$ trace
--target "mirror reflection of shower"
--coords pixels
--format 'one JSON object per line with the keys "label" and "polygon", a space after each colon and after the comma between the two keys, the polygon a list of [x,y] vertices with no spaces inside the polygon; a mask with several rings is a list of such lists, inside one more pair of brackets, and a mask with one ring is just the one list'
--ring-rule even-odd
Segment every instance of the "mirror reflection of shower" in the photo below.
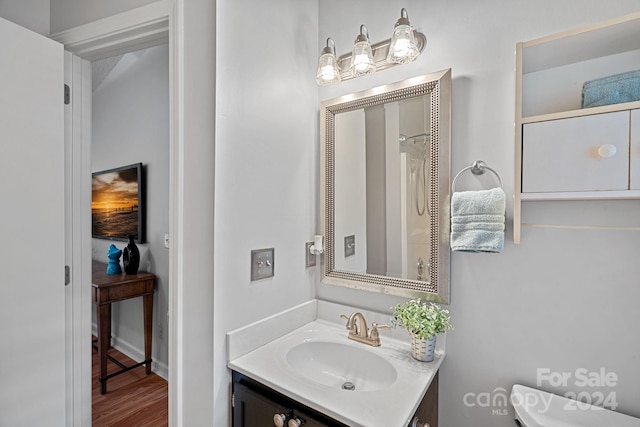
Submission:
{"label": "mirror reflection of shower", "polygon": [[419,216],[424,216],[425,210],[430,217],[431,215],[426,190],[428,187],[428,159],[429,161],[428,151],[430,136],[428,133],[423,133],[412,136],[399,135],[399,152],[408,154],[411,173],[411,180],[416,211]]}

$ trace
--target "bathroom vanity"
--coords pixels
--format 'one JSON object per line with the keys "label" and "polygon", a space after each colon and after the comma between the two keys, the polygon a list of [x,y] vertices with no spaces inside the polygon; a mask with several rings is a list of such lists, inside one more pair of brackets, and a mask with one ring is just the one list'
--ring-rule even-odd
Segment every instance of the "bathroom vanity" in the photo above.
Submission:
{"label": "bathroom vanity", "polygon": [[[329,417],[278,392],[244,375],[233,371],[232,427],[248,427],[269,424],[273,419],[273,425],[278,426],[297,427],[303,425],[307,427],[341,427],[347,425]],[[418,409],[411,418],[411,422],[408,427],[438,427],[438,374],[437,372]],[[387,409],[393,411],[391,407]]]}
{"label": "bathroom vanity", "polygon": [[227,334],[228,366],[233,372],[233,426],[277,425],[295,426],[328,426],[377,427],[400,426],[437,426],[437,405],[438,371],[444,357],[444,338],[440,336],[434,361],[428,363],[416,361],[411,357],[408,336],[404,330],[396,329],[380,331],[381,346],[375,347],[348,339],[348,333],[339,315],[361,311],[369,325],[375,322],[381,324],[388,323],[389,315],[317,300],[313,300]]}

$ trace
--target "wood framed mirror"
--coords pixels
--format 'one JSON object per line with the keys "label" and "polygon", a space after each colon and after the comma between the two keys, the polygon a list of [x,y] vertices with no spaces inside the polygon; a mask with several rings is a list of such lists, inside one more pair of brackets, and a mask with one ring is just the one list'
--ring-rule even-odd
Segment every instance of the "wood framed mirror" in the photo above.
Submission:
{"label": "wood framed mirror", "polygon": [[320,106],[321,170],[321,233],[325,238],[325,251],[322,260],[322,283],[445,303],[449,302],[450,247],[449,242],[451,71],[447,69],[322,102]]}

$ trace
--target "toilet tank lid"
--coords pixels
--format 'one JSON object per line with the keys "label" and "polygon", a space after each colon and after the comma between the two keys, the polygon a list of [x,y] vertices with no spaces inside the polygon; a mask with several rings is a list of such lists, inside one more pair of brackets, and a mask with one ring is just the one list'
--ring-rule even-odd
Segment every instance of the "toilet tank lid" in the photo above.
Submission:
{"label": "toilet tank lid", "polygon": [[632,417],[613,411],[573,400],[522,385],[517,384],[512,387],[510,399],[517,417],[524,426],[531,427],[560,425],[568,427],[600,427],[604,426],[629,427],[640,427],[640,419]]}

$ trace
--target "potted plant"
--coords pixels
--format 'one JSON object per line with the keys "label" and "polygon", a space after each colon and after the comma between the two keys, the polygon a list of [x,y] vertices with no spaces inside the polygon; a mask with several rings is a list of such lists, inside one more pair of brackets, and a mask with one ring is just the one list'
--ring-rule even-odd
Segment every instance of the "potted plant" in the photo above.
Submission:
{"label": "potted plant", "polygon": [[434,303],[428,303],[417,298],[417,300],[411,300],[393,307],[393,315],[391,321],[393,325],[403,327],[410,333],[411,341],[411,353],[414,358],[421,361],[432,361],[434,357],[434,353],[436,338],[437,334],[441,334],[453,329],[450,320],[449,311],[442,308]]}

